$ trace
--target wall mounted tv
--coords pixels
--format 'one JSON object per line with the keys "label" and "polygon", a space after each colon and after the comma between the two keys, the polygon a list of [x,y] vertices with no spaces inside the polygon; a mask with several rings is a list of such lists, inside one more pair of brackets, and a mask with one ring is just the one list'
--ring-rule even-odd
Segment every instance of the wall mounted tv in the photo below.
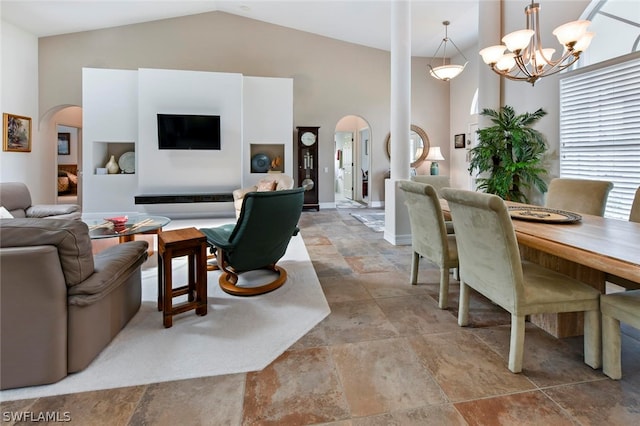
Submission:
{"label": "wall mounted tv", "polygon": [[157,114],[158,134],[158,147],[162,150],[221,150],[220,133],[220,116],[214,115],[189,115],[167,114]]}

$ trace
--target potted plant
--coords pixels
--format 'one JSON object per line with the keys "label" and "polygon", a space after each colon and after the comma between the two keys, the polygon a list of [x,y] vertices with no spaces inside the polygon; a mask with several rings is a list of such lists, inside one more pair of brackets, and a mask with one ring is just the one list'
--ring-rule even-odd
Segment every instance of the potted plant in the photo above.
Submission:
{"label": "potted plant", "polygon": [[547,189],[547,183],[540,177],[547,173],[542,164],[544,154],[547,148],[546,140],[543,134],[530,127],[546,114],[545,110],[539,109],[533,113],[526,113],[517,115],[511,106],[504,106],[499,110],[483,109],[481,115],[489,116],[495,125],[478,130],[478,144],[470,150],[470,159],[469,172],[477,171],[478,175],[477,182],[478,189],[497,195],[506,200],[528,203],[528,199],[523,191],[533,187],[544,193]]}

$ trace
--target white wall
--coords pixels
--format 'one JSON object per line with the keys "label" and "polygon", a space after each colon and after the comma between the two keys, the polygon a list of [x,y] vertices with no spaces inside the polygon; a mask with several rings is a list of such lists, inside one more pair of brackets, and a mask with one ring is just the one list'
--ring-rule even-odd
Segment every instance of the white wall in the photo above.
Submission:
{"label": "white wall", "polygon": [[266,175],[259,173],[251,173],[250,162],[250,144],[284,144],[284,173],[294,178],[293,137],[293,79],[281,78],[245,77],[243,79],[243,132],[244,142],[242,148],[241,158],[242,180],[241,187],[252,186]]}
{"label": "white wall", "polygon": [[[143,69],[136,71],[85,68],[83,73],[84,141],[84,155],[85,170],[83,208],[84,212],[126,212],[141,211],[173,217],[233,215],[233,203],[212,203],[136,205],[134,199],[136,195],[166,195],[204,193],[228,193],[264,176],[252,176],[249,172],[250,156],[248,147],[251,142],[270,143],[282,143],[285,148],[285,172],[291,173],[293,169],[291,128],[293,118],[292,79],[244,77],[240,74],[173,70]],[[157,139],[157,113],[220,115],[221,121],[221,150],[159,150]],[[113,154],[117,161],[120,153],[135,150],[136,165],[135,174],[98,175],[95,168],[103,166]],[[243,137],[243,125],[248,131],[248,138]],[[247,106],[247,113],[243,109],[243,104]],[[248,171],[243,175],[243,166]]]}
{"label": "white wall", "polygon": [[[40,136],[38,117],[38,38],[2,20],[1,25],[1,52],[2,56],[1,73],[1,85],[0,108],[3,113],[9,113],[32,118],[32,139],[31,152],[8,152],[0,151],[0,182],[17,181],[24,182],[29,188],[33,203],[54,203],[54,181],[55,155],[51,146]],[[46,175],[51,176],[50,180],[51,184],[50,189],[42,184]]]}
{"label": "white wall", "polygon": [[116,160],[122,152],[121,147],[125,146],[127,150],[133,149],[137,151],[135,144],[138,138],[138,88],[137,71],[84,68],[83,73],[83,182],[82,207],[84,212],[124,212],[135,211],[133,198],[137,192],[140,162],[137,157],[136,174],[96,175],[96,168],[104,166],[113,154]]}

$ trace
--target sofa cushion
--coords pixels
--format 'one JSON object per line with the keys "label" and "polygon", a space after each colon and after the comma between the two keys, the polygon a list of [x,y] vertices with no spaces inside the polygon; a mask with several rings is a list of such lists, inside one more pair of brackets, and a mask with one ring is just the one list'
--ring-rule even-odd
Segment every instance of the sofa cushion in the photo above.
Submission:
{"label": "sofa cushion", "polygon": [[263,179],[258,182],[257,187],[257,192],[267,192],[275,190],[277,184],[275,180],[265,179]]}
{"label": "sofa cushion", "polygon": [[94,271],[94,263],[91,242],[87,225],[80,220],[54,219],[15,218],[17,219],[0,219],[0,247],[16,247],[50,245],[56,246],[67,286],[71,287],[79,284],[89,277]]}
{"label": "sofa cushion", "polygon": [[1,189],[0,204],[6,208],[13,216],[17,218],[26,216],[25,210],[30,207],[32,202],[29,190],[25,184],[20,182],[3,182],[1,185]]}
{"label": "sofa cushion", "polygon": [[42,218],[54,216],[71,214],[80,210],[79,205],[73,204],[65,204],[47,205],[41,204],[43,205],[38,205],[29,207],[26,211],[27,217],[32,218]]}
{"label": "sofa cushion", "polygon": [[145,241],[133,241],[109,247],[94,256],[95,267],[94,272],[89,278],[80,285],[69,288],[68,292],[70,305],[82,306],[86,306],[96,302],[109,294],[126,281],[123,277],[127,277],[147,259],[148,255],[148,243]]}

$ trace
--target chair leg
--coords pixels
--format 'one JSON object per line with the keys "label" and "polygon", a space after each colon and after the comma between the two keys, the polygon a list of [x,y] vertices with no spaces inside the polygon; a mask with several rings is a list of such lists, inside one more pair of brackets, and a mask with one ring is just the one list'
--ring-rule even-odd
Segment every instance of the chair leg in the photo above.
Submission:
{"label": "chair leg", "polygon": [[602,367],[602,350],[601,325],[600,310],[584,311],[584,362],[588,365],[595,369]]}
{"label": "chair leg", "polygon": [[447,309],[448,305],[449,281],[449,269],[442,267],[440,270],[440,279],[439,302],[439,309]]}
{"label": "chair leg", "polygon": [[414,250],[412,258],[411,273],[411,279],[410,283],[413,285],[417,285],[417,280],[419,265],[419,261],[420,255],[416,252]]}
{"label": "chair leg", "polygon": [[459,311],[458,316],[458,322],[459,326],[467,326],[468,324],[469,298],[469,292],[470,294],[469,287],[462,281],[460,281]]}
{"label": "chair leg", "polygon": [[525,325],[525,315],[520,316],[513,314],[511,316],[511,333],[510,340],[509,363],[509,370],[515,373],[519,373],[522,371],[522,367],[524,347]]}
{"label": "chair leg", "polygon": [[612,379],[617,380],[621,379],[621,345],[620,324],[619,320],[604,314],[602,314],[602,335],[603,357],[603,372]]}

